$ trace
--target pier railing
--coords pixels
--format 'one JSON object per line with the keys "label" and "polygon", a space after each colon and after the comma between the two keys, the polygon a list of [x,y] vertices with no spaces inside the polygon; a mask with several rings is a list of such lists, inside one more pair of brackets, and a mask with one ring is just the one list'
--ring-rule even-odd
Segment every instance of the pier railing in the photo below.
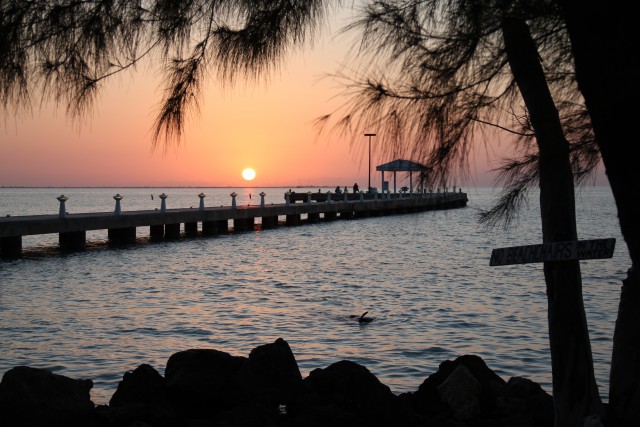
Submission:
{"label": "pier railing", "polygon": [[[60,248],[66,250],[84,249],[86,242],[86,232],[93,230],[107,230],[109,243],[135,243],[137,227],[149,227],[150,239],[174,239],[181,236],[181,225],[184,224],[184,236],[221,234],[231,231],[252,231],[258,225],[261,229],[274,228],[280,224],[288,226],[326,221],[418,212],[435,209],[445,209],[465,207],[468,199],[466,193],[457,192],[417,193],[399,195],[387,193],[374,194],[286,193],[282,204],[264,205],[264,193],[260,194],[263,202],[258,206],[235,206],[235,193],[231,193],[232,205],[227,207],[204,207],[204,195],[200,195],[200,208],[167,209],[165,202],[166,195],[161,195],[162,203],[160,210],[125,211],[121,209],[121,196],[115,195],[116,204],[113,212],[67,214],[65,207],[66,197],[59,196],[60,209],[58,215],[39,215],[7,217],[0,217],[0,258],[14,258],[22,255],[22,236],[58,233]],[[256,224],[256,218],[260,218],[260,223]],[[285,217],[280,223],[279,217]]]}

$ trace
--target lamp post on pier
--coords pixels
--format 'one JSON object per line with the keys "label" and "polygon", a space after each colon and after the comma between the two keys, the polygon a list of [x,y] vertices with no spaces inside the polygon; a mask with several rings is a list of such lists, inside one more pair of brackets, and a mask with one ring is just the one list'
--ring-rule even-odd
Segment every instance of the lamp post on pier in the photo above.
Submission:
{"label": "lamp post on pier", "polygon": [[372,189],[371,186],[371,137],[376,136],[376,134],[374,133],[366,133],[363,135],[368,137],[369,148],[368,175],[368,191],[370,194]]}

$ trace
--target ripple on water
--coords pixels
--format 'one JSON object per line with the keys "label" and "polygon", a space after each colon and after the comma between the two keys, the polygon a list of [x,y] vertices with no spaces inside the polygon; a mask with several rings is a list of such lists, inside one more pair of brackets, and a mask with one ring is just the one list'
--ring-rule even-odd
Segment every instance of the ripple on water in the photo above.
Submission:
{"label": "ripple on water", "polygon": [[[535,197],[531,197],[532,208],[524,212],[519,231],[485,233],[478,228],[473,209],[425,212],[420,214],[323,223],[304,228],[297,227],[157,244],[142,244],[122,249],[102,249],[67,255],[42,252],[0,265],[0,368],[2,372],[18,364],[51,368],[71,377],[94,379],[93,401],[106,404],[124,374],[147,362],[162,373],[171,353],[190,348],[214,348],[245,357],[253,347],[282,337],[289,342],[303,374],[346,358],[365,365],[396,393],[414,390],[446,360],[464,354],[478,354],[501,376],[523,375],[541,383],[548,392],[551,388],[544,279],[540,266],[488,267],[488,259],[492,248],[540,241]],[[612,334],[619,296],[619,284],[626,274],[625,245],[618,245],[614,259],[604,263],[590,262],[583,267],[585,303],[592,338],[596,375],[604,396],[607,388]],[[347,316],[368,311],[375,321],[363,326]],[[488,206],[490,196],[482,193],[469,195]],[[584,202],[593,205],[602,204],[599,193]],[[604,231],[615,233],[615,224]],[[144,203],[150,197],[144,189]]]}

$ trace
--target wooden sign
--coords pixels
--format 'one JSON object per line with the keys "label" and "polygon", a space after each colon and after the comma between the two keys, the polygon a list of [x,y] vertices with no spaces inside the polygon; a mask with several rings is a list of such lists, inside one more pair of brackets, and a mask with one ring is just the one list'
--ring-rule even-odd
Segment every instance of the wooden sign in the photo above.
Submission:
{"label": "wooden sign", "polygon": [[490,261],[490,266],[495,266],[558,261],[612,258],[615,246],[615,238],[608,239],[602,239],[560,242],[555,242],[544,244],[510,247],[493,249]]}

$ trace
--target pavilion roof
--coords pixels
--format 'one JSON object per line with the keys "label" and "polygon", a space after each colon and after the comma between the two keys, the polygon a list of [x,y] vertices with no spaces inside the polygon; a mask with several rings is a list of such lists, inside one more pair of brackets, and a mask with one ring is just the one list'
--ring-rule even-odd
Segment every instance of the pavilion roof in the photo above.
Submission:
{"label": "pavilion roof", "polygon": [[390,162],[380,165],[376,166],[376,171],[425,171],[430,169],[426,166],[409,160],[397,159]]}

